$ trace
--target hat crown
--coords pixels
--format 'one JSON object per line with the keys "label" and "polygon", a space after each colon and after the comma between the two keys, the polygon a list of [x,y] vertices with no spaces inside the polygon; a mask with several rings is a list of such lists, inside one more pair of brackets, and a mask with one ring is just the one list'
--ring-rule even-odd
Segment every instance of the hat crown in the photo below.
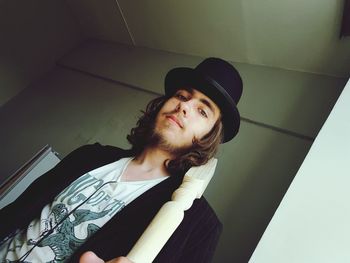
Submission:
{"label": "hat crown", "polygon": [[222,87],[233,100],[237,106],[242,94],[242,89],[243,85],[242,80],[237,70],[229,63],[219,58],[212,57],[204,60],[193,70],[197,71],[200,74],[205,77],[209,77],[213,81],[214,81]]}

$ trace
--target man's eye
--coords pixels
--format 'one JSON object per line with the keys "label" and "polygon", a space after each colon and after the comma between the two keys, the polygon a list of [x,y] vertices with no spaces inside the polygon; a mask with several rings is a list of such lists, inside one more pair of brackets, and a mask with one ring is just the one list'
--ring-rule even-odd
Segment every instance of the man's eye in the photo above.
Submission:
{"label": "man's eye", "polygon": [[185,101],[187,98],[181,94],[175,94],[177,95],[175,96],[181,100]]}
{"label": "man's eye", "polygon": [[208,117],[206,113],[203,109],[199,109],[199,111],[202,116],[207,118]]}

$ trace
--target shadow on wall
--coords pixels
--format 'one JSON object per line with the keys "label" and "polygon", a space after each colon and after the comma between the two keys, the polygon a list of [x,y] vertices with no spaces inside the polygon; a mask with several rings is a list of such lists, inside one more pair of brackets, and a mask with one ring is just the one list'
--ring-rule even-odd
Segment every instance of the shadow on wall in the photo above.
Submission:
{"label": "shadow on wall", "polygon": [[236,141],[229,145],[224,145],[220,151],[219,164],[214,182],[210,187],[207,195],[218,214],[224,225],[224,230],[222,234],[214,262],[230,262],[247,263],[263,233],[300,166],[312,143],[307,141],[246,123],[242,123],[241,131]]}

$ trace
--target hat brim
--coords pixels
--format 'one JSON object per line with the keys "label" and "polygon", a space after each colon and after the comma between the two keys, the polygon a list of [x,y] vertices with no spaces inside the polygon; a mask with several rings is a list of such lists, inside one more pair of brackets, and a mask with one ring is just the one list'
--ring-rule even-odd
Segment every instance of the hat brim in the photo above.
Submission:
{"label": "hat brim", "polygon": [[188,87],[193,88],[202,92],[215,102],[220,109],[222,114],[222,121],[224,130],[224,134],[222,143],[228,142],[235,137],[239,130],[240,124],[240,115],[238,110],[236,106],[232,100],[228,99],[228,94],[224,90],[219,88],[215,86],[203,76],[192,68],[182,67],[172,69],[168,72],[165,78],[165,94],[169,96],[173,95],[177,90],[183,87]]}

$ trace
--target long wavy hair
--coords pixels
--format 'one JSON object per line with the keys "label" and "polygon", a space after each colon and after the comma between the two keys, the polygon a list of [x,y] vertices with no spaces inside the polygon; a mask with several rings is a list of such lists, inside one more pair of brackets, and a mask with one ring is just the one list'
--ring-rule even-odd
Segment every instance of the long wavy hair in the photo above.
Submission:
{"label": "long wavy hair", "polygon": [[[203,138],[199,140],[195,138],[192,141],[192,145],[179,155],[174,159],[165,161],[164,164],[167,170],[170,174],[177,173],[183,173],[193,166],[199,166],[204,164],[216,154],[219,145],[222,141],[223,137],[223,128],[220,115],[213,127]],[[127,135],[127,139],[132,146],[132,149],[137,156],[147,147],[152,140],[153,137],[156,119],[158,113],[165,103],[170,97],[165,95],[151,100],[146,107],[145,111],[141,111],[142,115],[137,122],[136,127],[132,128],[130,134]]]}

